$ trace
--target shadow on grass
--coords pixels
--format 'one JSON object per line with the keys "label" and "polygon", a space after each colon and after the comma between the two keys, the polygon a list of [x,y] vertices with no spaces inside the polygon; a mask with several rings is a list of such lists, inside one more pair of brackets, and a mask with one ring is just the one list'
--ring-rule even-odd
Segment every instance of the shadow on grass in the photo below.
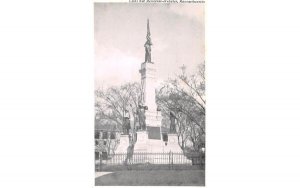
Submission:
{"label": "shadow on grass", "polygon": [[205,186],[205,175],[203,170],[158,170],[156,171],[120,171],[105,175],[99,177],[95,179],[95,185],[98,186],[114,185],[118,186],[147,186],[154,185],[161,186],[165,185],[188,186]]}

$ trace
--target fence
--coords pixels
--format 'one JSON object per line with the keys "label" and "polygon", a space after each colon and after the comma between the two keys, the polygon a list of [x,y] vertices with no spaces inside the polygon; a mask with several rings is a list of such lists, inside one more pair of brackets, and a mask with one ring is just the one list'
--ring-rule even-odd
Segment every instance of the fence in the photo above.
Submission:
{"label": "fence", "polygon": [[110,171],[133,170],[163,170],[172,169],[176,170],[183,169],[204,169],[204,155],[200,153],[187,154],[181,153],[175,153],[171,152],[167,153],[136,153],[136,152],[132,154],[128,153],[122,153],[114,154],[104,159],[101,154],[98,161],[96,159],[96,171]]}

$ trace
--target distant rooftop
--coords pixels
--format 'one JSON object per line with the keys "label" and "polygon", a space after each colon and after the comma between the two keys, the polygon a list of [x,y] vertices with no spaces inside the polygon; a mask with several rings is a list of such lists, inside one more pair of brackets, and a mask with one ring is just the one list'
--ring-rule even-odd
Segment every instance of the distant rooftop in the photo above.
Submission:
{"label": "distant rooftop", "polygon": [[121,129],[114,123],[103,122],[103,121],[101,122],[97,120],[95,120],[95,130],[99,130],[110,131],[121,131]]}

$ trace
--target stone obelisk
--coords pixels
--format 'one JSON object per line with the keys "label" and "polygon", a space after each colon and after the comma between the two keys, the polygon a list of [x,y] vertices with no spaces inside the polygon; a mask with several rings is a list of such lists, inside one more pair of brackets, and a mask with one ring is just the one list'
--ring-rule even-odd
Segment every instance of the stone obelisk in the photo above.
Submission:
{"label": "stone obelisk", "polygon": [[147,30],[146,41],[144,45],[145,49],[145,61],[141,64],[141,68],[139,71],[141,75],[142,96],[141,98],[142,106],[145,110],[145,118],[146,130],[138,132],[137,138],[137,142],[135,146],[135,150],[139,151],[148,152],[161,151],[163,142],[161,140],[161,125],[162,117],[160,111],[157,110],[156,97],[155,89],[156,87],[156,68],[155,64],[151,59],[151,46],[152,46],[149,19],[147,21]]}
{"label": "stone obelisk", "polygon": [[144,61],[141,65],[140,73],[141,75],[142,95],[142,102],[144,106],[149,110],[146,111],[156,111],[155,92],[156,74],[156,70],[154,62],[151,61],[151,48],[152,44],[150,36],[150,32],[149,19],[147,22],[147,37],[146,35],[147,40],[144,46],[145,48],[145,63]]}

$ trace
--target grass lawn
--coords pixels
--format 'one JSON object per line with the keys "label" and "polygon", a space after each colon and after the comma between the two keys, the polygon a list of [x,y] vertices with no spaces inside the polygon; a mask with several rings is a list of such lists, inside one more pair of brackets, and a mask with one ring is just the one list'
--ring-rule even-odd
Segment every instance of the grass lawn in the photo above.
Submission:
{"label": "grass lawn", "polygon": [[141,171],[137,171],[131,170],[133,171],[119,171],[104,175],[96,178],[95,181],[95,185],[101,186],[112,185],[126,186],[133,185],[142,186],[157,185],[159,186],[168,185],[199,186],[205,186],[205,177],[204,170],[159,170]]}

